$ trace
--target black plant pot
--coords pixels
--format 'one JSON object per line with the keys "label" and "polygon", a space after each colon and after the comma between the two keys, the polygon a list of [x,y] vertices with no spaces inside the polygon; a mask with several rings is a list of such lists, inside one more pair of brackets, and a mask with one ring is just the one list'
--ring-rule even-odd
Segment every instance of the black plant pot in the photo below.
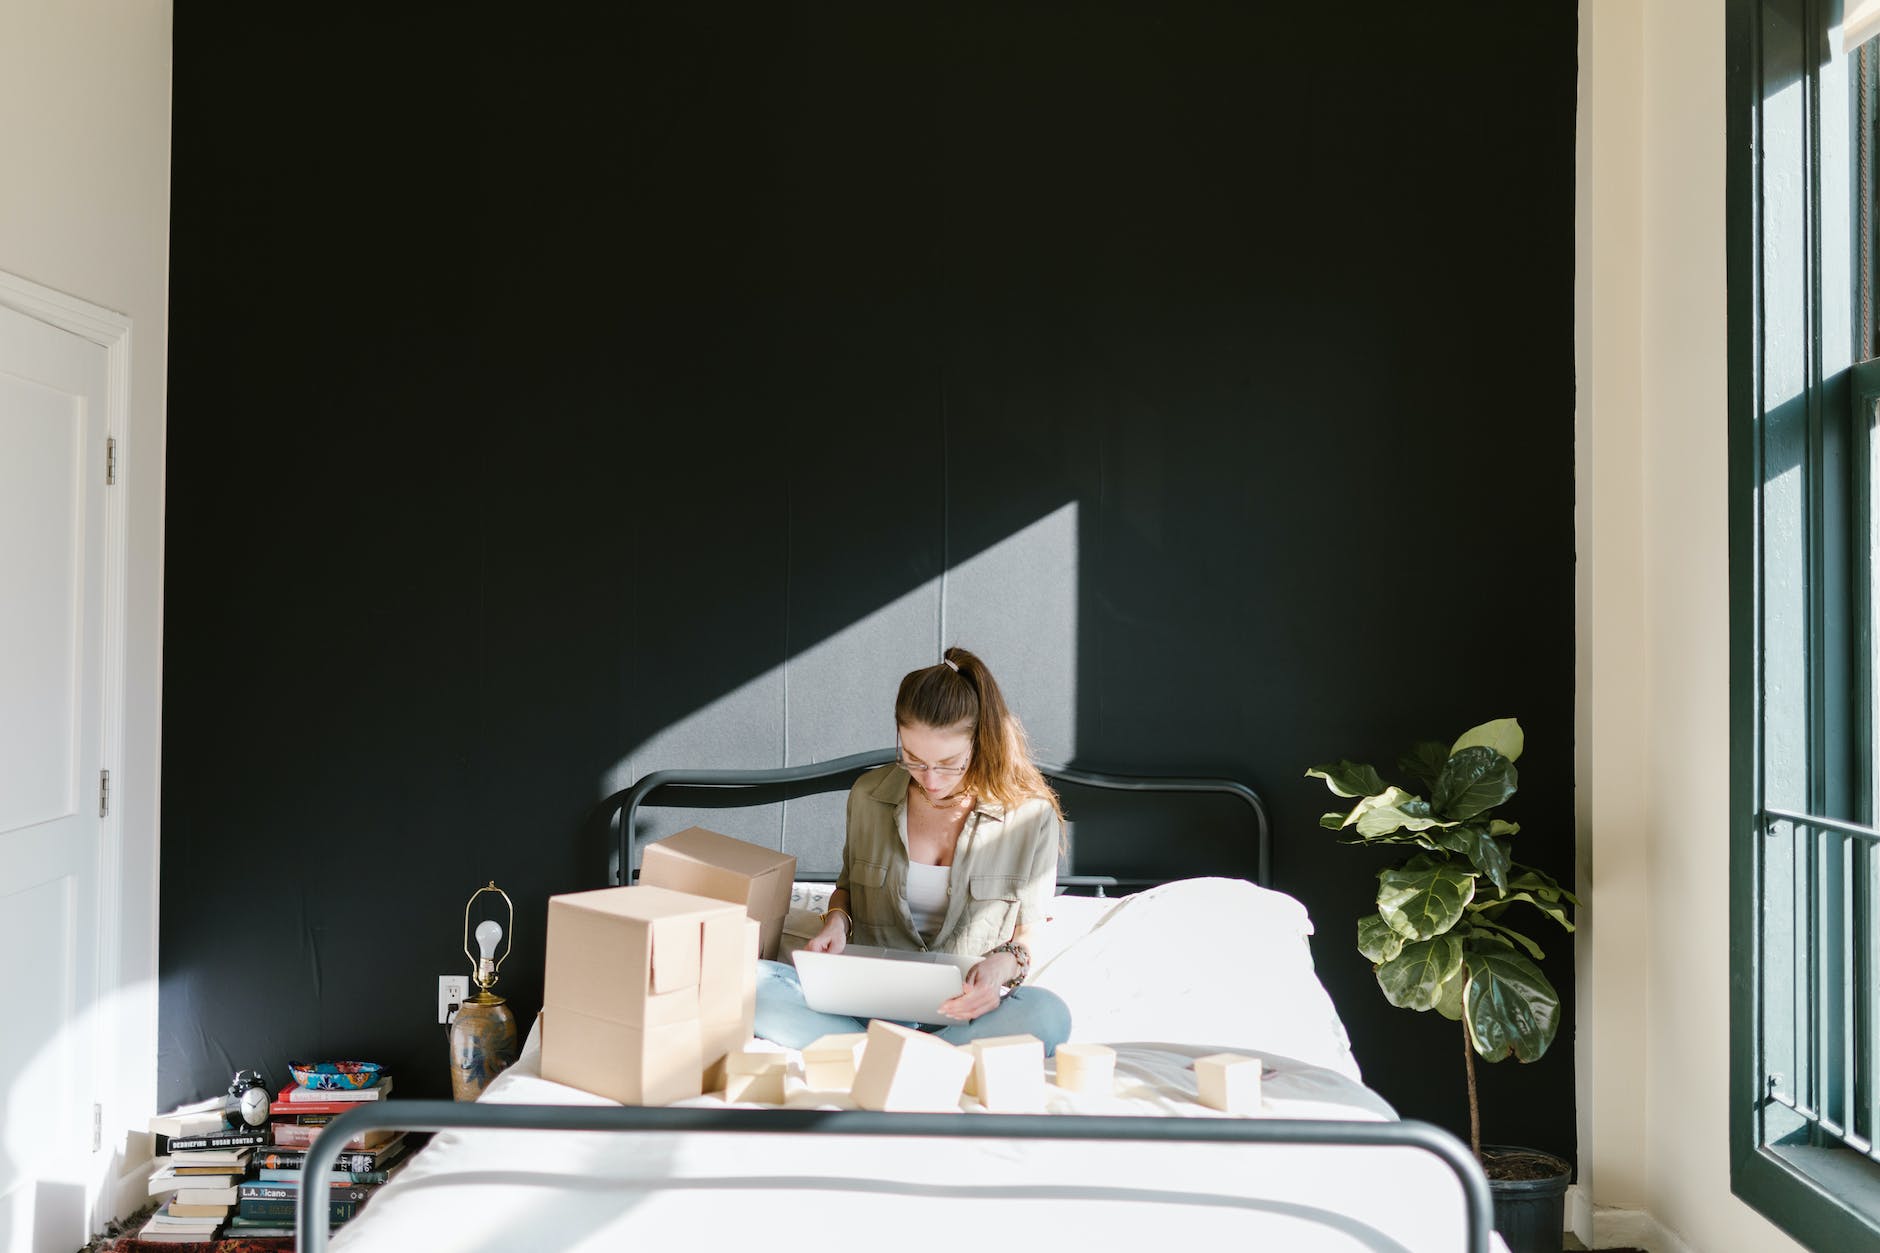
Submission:
{"label": "black plant pot", "polygon": [[1491,1170],[1489,1181],[1493,1202],[1496,1231],[1502,1236],[1512,1253],[1561,1253],[1564,1243],[1565,1194],[1573,1170],[1567,1161],[1537,1150],[1499,1145],[1482,1145],[1485,1168],[1497,1158],[1518,1156],[1550,1163],[1555,1173],[1547,1178],[1506,1180],[1495,1179]]}

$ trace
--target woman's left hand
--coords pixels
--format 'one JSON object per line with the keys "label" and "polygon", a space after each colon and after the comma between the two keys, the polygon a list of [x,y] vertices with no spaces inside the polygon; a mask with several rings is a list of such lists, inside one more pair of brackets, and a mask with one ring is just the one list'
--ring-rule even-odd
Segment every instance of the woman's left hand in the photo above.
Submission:
{"label": "woman's left hand", "polygon": [[1000,1001],[1000,989],[1017,974],[1017,959],[1010,953],[1000,952],[985,957],[966,974],[961,994],[939,1005],[939,1014],[962,1021],[972,1021],[997,1007]]}

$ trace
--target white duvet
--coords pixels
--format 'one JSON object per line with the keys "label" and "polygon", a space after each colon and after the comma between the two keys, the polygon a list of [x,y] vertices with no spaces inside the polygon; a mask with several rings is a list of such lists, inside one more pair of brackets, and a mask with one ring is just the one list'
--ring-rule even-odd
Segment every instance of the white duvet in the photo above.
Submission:
{"label": "white duvet", "polygon": [[[1271,1250],[1281,1253],[1432,1253],[1463,1248],[1462,1190],[1447,1166],[1420,1150],[1022,1140],[881,1139],[805,1134],[479,1131],[442,1133],[331,1242],[342,1252],[543,1250],[972,1247],[1029,1253],[1069,1243],[1102,1249]],[[1051,1089],[1050,1113],[1222,1117],[1196,1103],[1192,1059],[1224,1048],[1265,1057],[1264,1117],[1378,1120],[1395,1117],[1383,1099],[1359,1083],[1340,1027],[1303,1013],[1296,976],[1310,926],[1295,901],[1236,881],[1200,879],[1087,910],[1054,953],[1040,952],[1036,980],[1072,1005],[1075,1038],[1111,1043],[1119,1052],[1115,1090],[1101,1097]],[[532,1031],[520,1059],[485,1092],[484,1102],[604,1105],[606,1100],[541,1078],[538,1033]],[[804,1090],[794,1057],[786,1104],[826,1106],[828,1097]],[[1210,959],[1170,965],[1173,946],[1191,953],[1197,933],[1218,946]],[[961,1117],[993,1117],[968,1100]],[[724,1107],[715,1094],[682,1104]]]}

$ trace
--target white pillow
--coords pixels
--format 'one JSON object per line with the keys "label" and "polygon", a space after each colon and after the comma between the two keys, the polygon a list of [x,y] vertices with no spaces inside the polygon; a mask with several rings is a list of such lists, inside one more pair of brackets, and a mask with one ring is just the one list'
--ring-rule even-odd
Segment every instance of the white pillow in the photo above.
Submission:
{"label": "white pillow", "polygon": [[1206,878],[1175,882],[1116,901],[1087,932],[1033,972],[1032,982],[1061,996],[1071,1008],[1073,1042],[1163,1042],[1200,1045],[1289,1058],[1360,1079],[1344,1027],[1313,966],[1308,940],[1313,928],[1304,907],[1292,897],[1238,879]]}

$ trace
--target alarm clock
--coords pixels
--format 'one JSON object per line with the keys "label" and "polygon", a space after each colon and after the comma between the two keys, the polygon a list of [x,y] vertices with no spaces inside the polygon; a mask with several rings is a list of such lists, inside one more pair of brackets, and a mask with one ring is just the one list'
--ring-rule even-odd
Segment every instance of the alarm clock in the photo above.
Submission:
{"label": "alarm clock", "polygon": [[242,1069],[234,1075],[228,1088],[223,1111],[224,1124],[231,1130],[251,1130],[265,1126],[269,1116],[271,1097],[267,1084],[258,1071]]}

